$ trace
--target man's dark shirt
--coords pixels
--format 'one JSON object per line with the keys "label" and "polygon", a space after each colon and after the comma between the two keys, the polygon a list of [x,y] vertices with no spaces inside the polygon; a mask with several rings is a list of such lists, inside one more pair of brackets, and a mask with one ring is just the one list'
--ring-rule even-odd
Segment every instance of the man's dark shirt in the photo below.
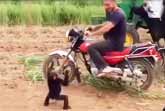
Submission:
{"label": "man's dark shirt", "polygon": [[119,10],[112,12],[106,12],[106,20],[111,22],[116,26],[113,28],[108,32],[104,34],[104,38],[109,41],[110,41],[110,45],[111,45],[113,50],[116,51],[122,51],[124,47],[124,45],[126,34],[126,21],[124,12],[120,9]]}

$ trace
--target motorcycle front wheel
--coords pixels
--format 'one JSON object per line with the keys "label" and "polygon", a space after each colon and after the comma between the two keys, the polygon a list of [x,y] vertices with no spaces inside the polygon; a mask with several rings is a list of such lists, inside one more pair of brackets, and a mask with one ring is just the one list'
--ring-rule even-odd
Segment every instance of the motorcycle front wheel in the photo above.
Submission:
{"label": "motorcycle front wheel", "polygon": [[64,62],[65,57],[61,56],[57,54],[56,54],[49,56],[45,61],[43,65],[43,71],[45,79],[47,79],[48,75],[48,72],[52,71],[57,73],[63,80],[66,74],[67,73],[69,77],[69,82],[72,82],[74,80],[75,76],[75,69],[76,71],[75,65],[72,61],[68,60],[67,59],[67,63],[66,61],[63,68],[61,69],[63,70],[58,70],[59,66],[60,68],[61,66]]}

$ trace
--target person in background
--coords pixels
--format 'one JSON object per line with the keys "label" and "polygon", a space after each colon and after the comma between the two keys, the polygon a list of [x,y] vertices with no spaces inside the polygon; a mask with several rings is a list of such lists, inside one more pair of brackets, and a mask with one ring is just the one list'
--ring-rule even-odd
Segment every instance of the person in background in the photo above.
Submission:
{"label": "person in background", "polygon": [[138,15],[142,18],[143,18],[147,25],[149,29],[149,31],[151,35],[154,42],[160,44],[158,43],[160,39],[160,38],[164,38],[165,36],[165,30],[164,32],[163,28],[165,24],[165,16],[164,18],[165,14],[164,9],[165,0],[145,0],[143,5],[139,7],[133,7],[133,12]]}
{"label": "person in background", "polygon": [[146,0],[144,4],[144,8],[147,13],[149,17],[150,18],[154,18],[161,19],[161,18],[163,11],[163,7],[164,9],[163,4],[163,0]]}

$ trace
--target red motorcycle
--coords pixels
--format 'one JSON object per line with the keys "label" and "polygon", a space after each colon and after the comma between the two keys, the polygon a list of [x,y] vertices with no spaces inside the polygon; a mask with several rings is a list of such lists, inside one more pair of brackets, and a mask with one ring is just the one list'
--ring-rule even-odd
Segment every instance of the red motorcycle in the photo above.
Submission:
{"label": "red motorcycle", "polygon": [[[139,44],[129,47],[125,48],[122,52],[115,52],[117,51],[111,52],[104,52],[103,57],[108,64],[112,67],[117,67],[122,69],[123,73],[123,74],[119,75],[119,79],[124,82],[129,82],[136,85],[138,87],[142,89],[148,89],[152,83],[153,79],[153,73],[152,75],[153,69],[153,64],[159,60],[162,60],[162,56],[160,52],[158,51],[162,51],[165,52],[164,48],[160,49],[154,44],[148,43],[144,43],[146,44]],[[59,75],[63,76],[67,73],[69,74],[69,78],[70,82],[77,78],[78,82],[81,82],[80,75],[80,69],[78,65],[80,64],[80,60],[84,63],[87,69],[90,74],[96,77],[96,75],[99,71],[91,60],[88,54],[88,48],[93,42],[92,40],[88,40],[84,35],[84,31],[76,29],[72,29],[68,31],[66,35],[71,43],[71,47],[70,47],[66,50],[57,50],[49,54],[49,56],[44,63],[43,70],[46,78],[49,71],[54,71],[58,73]]]}

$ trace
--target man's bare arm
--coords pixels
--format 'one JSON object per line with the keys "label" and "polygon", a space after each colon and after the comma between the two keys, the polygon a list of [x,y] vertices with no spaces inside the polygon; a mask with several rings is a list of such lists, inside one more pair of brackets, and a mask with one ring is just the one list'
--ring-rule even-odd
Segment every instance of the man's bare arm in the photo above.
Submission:
{"label": "man's bare arm", "polygon": [[88,27],[87,30],[94,31],[98,30],[99,29],[104,26],[106,22],[105,23],[97,25],[91,26]]}
{"label": "man's bare arm", "polygon": [[98,30],[96,30],[91,32],[91,36],[100,35],[101,35],[107,32],[112,29],[115,25],[111,22],[107,22],[103,24],[102,25]]}
{"label": "man's bare arm", "polygon": [[101,24],[100,24],[92,27],[92,31],[94,31],[98,30],[105,25],[103,24],[105,23]]}

